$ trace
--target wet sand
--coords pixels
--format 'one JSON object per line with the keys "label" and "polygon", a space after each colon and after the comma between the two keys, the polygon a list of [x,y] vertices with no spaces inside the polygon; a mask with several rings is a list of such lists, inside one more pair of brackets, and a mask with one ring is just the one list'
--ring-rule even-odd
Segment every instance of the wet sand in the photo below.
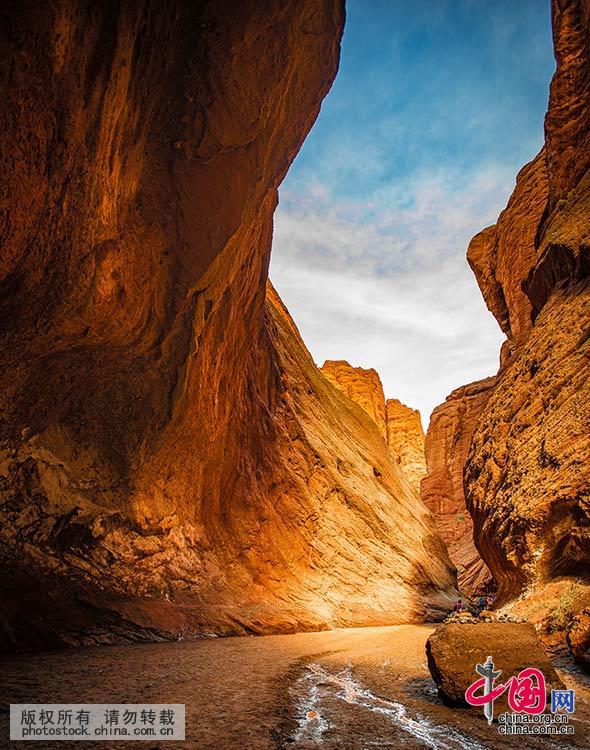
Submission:
{"label": "wet sand", "polygon": [[[590,691],[588,680],[560,671],[565,682],[576,689],[577,709],[572,722],[577,733],[572,737],[501,737],[497,725],[489,727],[479,709],[447,709],[438,698],[426,666],[425,643],[433,627],[408,625],[391,627],[354,629],[280,636],[210,639],[193,642],[82,649],[8,658],[0,662],[1,685],[0,748],[115,748],[227,750],[333,749],[398,748],[416,749],[547,748],[589,747]],[[186,703],[187,739],[183,742],[8,742],[8,703]]]}

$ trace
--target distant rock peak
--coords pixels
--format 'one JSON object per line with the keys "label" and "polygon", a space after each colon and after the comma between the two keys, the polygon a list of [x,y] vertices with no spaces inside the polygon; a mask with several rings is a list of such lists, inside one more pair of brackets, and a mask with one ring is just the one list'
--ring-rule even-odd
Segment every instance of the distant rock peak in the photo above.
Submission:
{"label": "distant rock peak", "polygon": [[397,399],[385,399],[382,383],[379,375],[375,369],[353,366],[344,360],[327,360],[320,369],[328,380],[357,404],[370,416],[377,425],[386,443],[413,489],[419,493],[421,479],[426,474],[426,465],[424,451],[424,433],[421,422],[420,412],[405,405]]}

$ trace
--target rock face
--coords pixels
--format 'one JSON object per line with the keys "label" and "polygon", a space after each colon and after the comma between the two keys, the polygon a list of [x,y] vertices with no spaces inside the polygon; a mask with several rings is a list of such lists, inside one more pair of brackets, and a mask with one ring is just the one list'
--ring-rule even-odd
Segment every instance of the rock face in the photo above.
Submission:
{"label": "rock face", "polygon": [[266,284],[277,187],[313,122],[336,71],[344,8],[335,0],[237,5],[233,2],[88,4],[82,0],[68,0],[55,6],[34,2],[4,14],[2,33],[2,257],[0,265],[0,483],[1,643],[5,647],[147,639],[202,632],[260,632],[382,623],[424,618],[445,608],[453,592],[453,572],[429,512],[420,506],[370,418],[326,382],[311,360],[282,304]]}
{"label": "rock face", "polygon": [[[496,684],[506,682],[511,676],[518,676],[519,672],[530,667],[539,669],[545,677],[548,699],[552,688],[563,688],[563,684],[545,653],[532,625],[494,622],[478,622],[477,624],[463,623],[453,623],[440,625],[427,641],[426,649],[429,669],[442,699],[452,706],[466,706],[465,690],[481,676],[475,670],[476,664],[483,664],[489,655],[493,655],[494,668],[502,673]],[[498,702],[496,713],[507,710],[505,694]]]}
{"label": "rock face", "polygon": [[421,481],[426,473],[425,438],[419,411],[406,406],[396,399],[387,399],[386,404],[386,414],[387,444],[394,455],[399,457],[400,467],[417,493],[419,493]]}
{"label": "rock face", "polygon": [[[467,256],[487,303],[508,338],[502,349],[500,370],[475,422],[462,477],[467,508],[473,518],[475,543],[498,585],[499,604],[543,590],[555,581],[572,579],[588,590],[590,563],[590,348],[590,113],[590,4],[587,0],[553,1],[553,29],[557,69],[552,82],[545,126],[545,146],[533,161],[520,172],[513,195],[495,226],[486,229],[471,241]],[[461,462],[465,453],[458,440],[445,463]],[[545,604],[549,616],[552,602]]]}
{"label": "rock face", "polygon": [[[523,294],[505,295],[512,351],[483,410],[475,432],[465,472],[466,503],[474,516],[476,543],[498,583],[501,602],[532,588],[562,576],[588,576],[590,560],[590,473],[587,468],[590,452],[589,357],[590,299],[588,251],[590,203],[590,121],[585,105],[590,94],[589,3],[579,1],[552,5],[557,69],[552,83],[546,123],[546,148],[522,174],[506,211],[501,215],[497,232],[507,240],[497,245],[496,256],[505,257],[514,270],[513,289],[521,278]],[[480,281],[485,295],[493,295],[487,281]],[[496,261],[481,258],[477,261],[480,267]],[[510,225],[517,230],[511,241]],[[530,318],[531,326],[522,326]]]}
{"label": "rock face", "polygon": [[468,455],[472,437],[479,417],[495,383],[495,378],[491,377],[463,387],[451,393],[445,402],[433,411],[426,438],[425,447],[428,474],[422,481],[420,494],[422,500],[433,513],[437,526],[447,546],[451,559],[458,569],[459,590],[470,596],[483,592],[491,586],[490,573],[475,547],[473,540],[473,523],[466,508],[463,487],[463,468]]}
{"label": "rock face", "polygon": [[568,195],[569,191],[578,186],[590,166],[590,72],[588,66],[590,27],[590,3],[586,0],[553,0],[552,5],[553,38],[557,68],[551,84],[549,106],[545,121],[545,136],[547,151],[547,165],[549,177],[549,198],[545,217],[547,224],[553,212],[559,208],[557,204]]}
{"label": "rock face", "polygon": [[473,237],[468,249],[467,259],[475,275],[487,305],[509,340],[509,349],[514,350],[526,338],[532,327],[530,302],[523,290],[522,286],[536,260],[535,236],[546,205],[548,192],[546,158],[546,153],[544,148],[532,162],[526,165],[517,176],[515,189],[505,210],[501,213],[497,223]]}
{"label": "rock face", "polygon": [[385,398],[382,383],[376,370],[353,366],[343,360],[327,360],[320,369],[327,379],[367,412],[374,421],[383,437],[387,441],[387,430]]}
{"label": "rock face", "polygon": [[577,285],[569,290],[555,292],[543,310],[520,354],[501,377],[484,409],[474,436],[465,475],[468,505],[473,515],[478,546],[498,583],[501,601],[516,596],[531,584],[537,586],[556,577],[586,575],[590,561],[589,516],[588,493],[590,489],[587,471],[589,431],[587,330],[590,323],[590,288]]}
{"label": "rock face", "polygon": [[415,491],[419,492],[421,479],[425,474],[424,435],[419,411],[406,406],[396,399],[385,400],[382,384],[378,373],[373,369],[355,367],[343,360],[327,360],[320,370],[330,382],[366,411],[376,424],[400,467]]}
{"label": "rock face", "polygon": [[575,661],[587,671],[590,672],[590,607],[586,607],[579,613],[574,618],[568,628],[567,635],[567,642],[573,657]]}

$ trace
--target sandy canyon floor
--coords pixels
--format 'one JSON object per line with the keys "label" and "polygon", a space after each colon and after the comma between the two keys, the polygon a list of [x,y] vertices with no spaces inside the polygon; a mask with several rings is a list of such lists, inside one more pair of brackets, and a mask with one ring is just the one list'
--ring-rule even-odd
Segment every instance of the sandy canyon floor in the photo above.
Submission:
{"label": "sandy canyon floor", "polygon": [[[185,703],[187,714],[186,742],[76,743],[75,748],[184,748],[214,750],[250,748],[254,750],[307,749],[422,748],[447,749],[588,747],[590,716],[590,681],[572,671],[559,671],[565,682],[576,690],[575,736],[564,738],[501,738],[496,725],[489,727],[478,709],[448,709],[438,698],[426,666],[425,643],[433,627],[407,625],[390,627],[353,629],[283,636],[213,639],[193,642],[84,649],[8,658],[0,664],[1,682],[0,747],[40,748],[40,742],[8,743],[8,703],[41,702],[150,702]],[[55,750],[64,743],[50,743]]]}

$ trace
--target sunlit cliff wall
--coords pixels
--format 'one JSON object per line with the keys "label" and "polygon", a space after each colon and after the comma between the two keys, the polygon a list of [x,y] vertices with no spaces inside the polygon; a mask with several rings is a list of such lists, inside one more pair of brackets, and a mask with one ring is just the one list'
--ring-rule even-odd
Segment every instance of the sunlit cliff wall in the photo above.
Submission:
{"label": "sunlit cliff wall", "polygon": [[383,623],[424,617],[449,605],[454,576],[430,515],[416,504],[371,419],[328,385],[313,364],[284,308],[266,284],[277,187],[316,117],[337,68],[344,9],[338,0],[115,2],[26,1],[3,11],[2,50],[0,332],[0,634],[3,647],[160,638],[196,632],[255,632]]}
{"label": "sunlit cliff wall", "polygon": [[326,360],[320,370],[329,381],[365,410],[377,425],[382,436],[386,441],[387,433],[384,392],[380,377],[376,370],[372,368],[368,369],[350,365],[346,360]]}
{"label": "sunlit cliff wall", "polygon": [[426,473],[425,444],[425,437],[421,421],[420,412],[407,406],[396,399],[387,399],[386,405],[387,444],[394,455],[398,457],[398,461],[404,473],[417,493],[419,493],[421,481]]}
{"label": "sunlit cliff wall", "polygon": [[353,366],[344,360],[326,360],[320,370],[330,382],[366,411],[378,427],[394,458],[413,489],[418,493],[421,479],[426,473],[424,449],[424,435],[419,412],[406,406],[396,399],[385,399],[382,383],[377,370]]}

